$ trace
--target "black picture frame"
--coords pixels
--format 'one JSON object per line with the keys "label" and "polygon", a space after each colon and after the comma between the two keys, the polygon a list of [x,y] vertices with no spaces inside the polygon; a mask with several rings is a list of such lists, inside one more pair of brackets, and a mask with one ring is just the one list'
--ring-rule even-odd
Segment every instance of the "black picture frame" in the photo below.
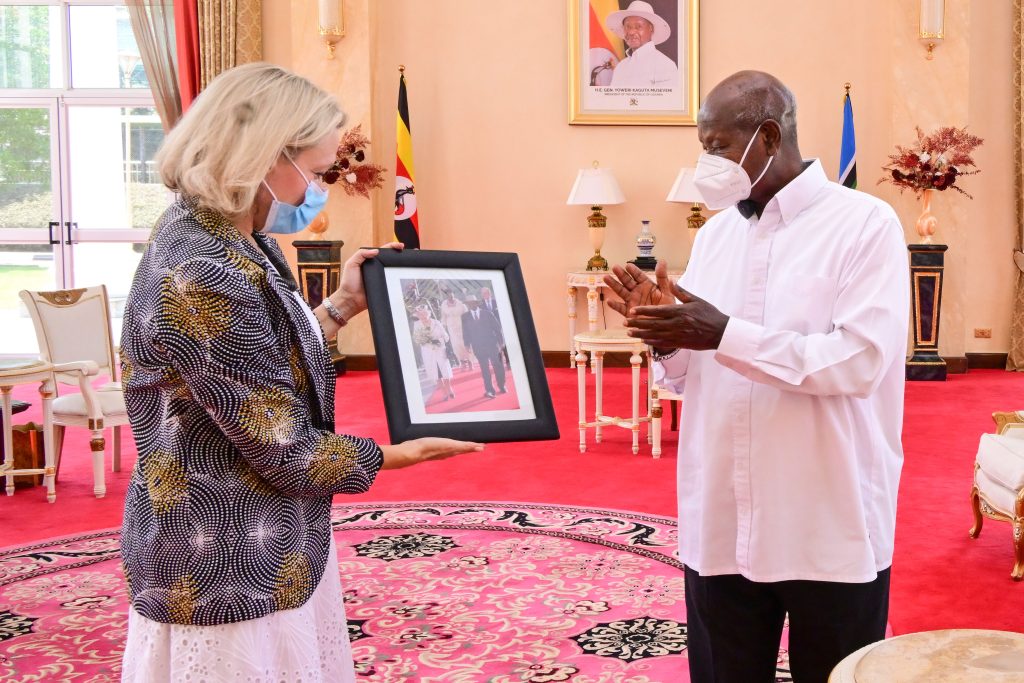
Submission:
{"label": "black picture frame", "polygon": [[[421,437],[438,436],[481,442],[501,442],[559,439],[559,432],[518,256],[514,253],[382,249],[376,257],[361,264],[390,438],[393,443]],[[421,346],[414,341],[415,317],[420,315],[419,309],[436,307],[428,297],[419,298],[418,283],[437,283],[438,290],[449,287],[444,282],[466,282],[467,275],[477,277],[470,282],[485,281],[493,286],[494,298],[502,310],[493,316],[500,323],[509,367],[507,378],[516,408],[488,410],[487,397],[478,394],[473,409],[428,414],[430,397],[416,393],[416,389],[429,381],[416,359],[424,358]],[[496,371],[486,381],[494,383]],[[424,272],[434,277],[423,279]]]}

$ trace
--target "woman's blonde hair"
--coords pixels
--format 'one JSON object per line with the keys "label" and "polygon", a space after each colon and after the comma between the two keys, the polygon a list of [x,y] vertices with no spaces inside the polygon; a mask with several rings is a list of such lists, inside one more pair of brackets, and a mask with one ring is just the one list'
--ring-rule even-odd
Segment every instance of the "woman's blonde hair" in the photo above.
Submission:
{"label": "woman's blonde hair", "polygon": [[225,71],[212,81],[166,138],[155,159],[163,182],[170,189],[196,199],[200,205],[230,218],[240,217],[251,209],[260,183],[284,151],[293,156],[316,145],[340,128],[345,117],[335,98],[302,77],[281,67],[265,63],[250,63]]}

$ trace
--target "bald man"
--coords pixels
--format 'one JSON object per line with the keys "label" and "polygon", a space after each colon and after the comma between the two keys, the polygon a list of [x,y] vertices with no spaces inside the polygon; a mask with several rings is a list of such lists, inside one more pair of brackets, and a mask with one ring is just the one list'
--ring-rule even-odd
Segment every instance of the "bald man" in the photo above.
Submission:
{"label": "bald man", "polygon": [[613,306],[626,316],[628,332],[654,347],[656,381],[684,395],[678,462],[680,556],[685,565],[689,663],[692,682],[774,682],[781,631],[788,612],[790,667],[796,683],[825,683],[832,668],[846,655],[885,636],[898,481],[900,476],[904,373],[909,305],[909,277],[903,231],[895,212],[884,201],[828,181],[818,160],[804,161],[797,143],[795,98],[779,80],[762,72],[739,72],[719,84],[709,94],[698,116],[698,137],[703,147],[695,178],[708,207],[722,209],[698,233],[686,271],[678,284],[668,281],[665,265],[659,262],[654,283],[631,265],[605,278],[620,299]]}

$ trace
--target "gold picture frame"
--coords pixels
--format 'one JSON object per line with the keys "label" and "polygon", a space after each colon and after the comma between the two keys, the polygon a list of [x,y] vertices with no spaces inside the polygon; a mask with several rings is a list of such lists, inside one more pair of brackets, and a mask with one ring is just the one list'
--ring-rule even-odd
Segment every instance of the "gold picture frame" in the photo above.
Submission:
{"label": "gold picture frame", "polygon": [[[600,125],[695,125],[699,103],[699,0],[648,0],[644,3],[625,0],[568,0],[568,62],[569,124]],[[606,23],[615,12],[615,19],[646,15],[652,9],[654,35],[631,56],[625,39]],[[669,37],[658,42],[659,25],[669,27]],[[600,26],[603,33],[591,35],[592,26]]]}

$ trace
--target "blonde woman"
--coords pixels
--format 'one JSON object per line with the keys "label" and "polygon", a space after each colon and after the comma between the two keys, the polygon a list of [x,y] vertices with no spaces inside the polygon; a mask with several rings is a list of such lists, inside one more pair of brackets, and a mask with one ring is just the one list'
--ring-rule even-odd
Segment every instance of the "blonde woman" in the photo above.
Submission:
{"label": "blonde woman", "polygon": [[162,216],[136,274],[127,302],[122,341],[124,395],[140,455],[126,494],[121,553],[132,600],[123,670],[124,681],[245,680],[355,681],[329,516],[332,494],[365,492],[380,469],[403,467],[483,448],[478,444],[436,438],[389,445],[334,432],[334,377],[326,344],[347,321],[367,308],[359,268],[376,250],[359,250],[345,264],[339,289],[313,311],[302,301],[280,248],[266,233],[299,231],[319,212],[327,198],[319,177],[333,162],[343,116],[335,100],[305,79],[274,65],[250,64],[227,71],[211,83],[166,140],[157,158],[161,178],[179,197]]}
{"label": "blonde woman", "polygon": [[429,307],[422,304],[415,309],[416,320],[413,326],[413,340],[419,347],[422,361],[424,365],[425,379],[433,383],[439,383],[444,394],[444,402],[455,396],[451,381],[452,377],[452,369],[447,355],[446,346],[449,336],[442,324],[434,318]]}

